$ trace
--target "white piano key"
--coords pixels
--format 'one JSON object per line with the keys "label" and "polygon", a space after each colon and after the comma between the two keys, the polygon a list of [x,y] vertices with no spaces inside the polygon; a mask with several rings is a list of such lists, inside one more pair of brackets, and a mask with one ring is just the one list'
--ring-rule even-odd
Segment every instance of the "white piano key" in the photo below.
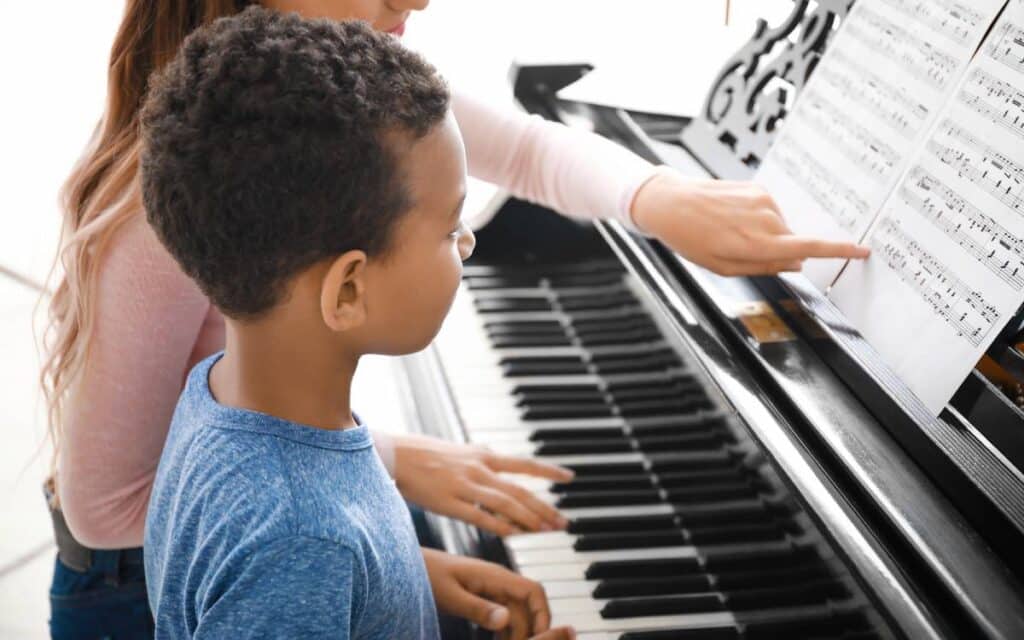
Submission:
{"label": "white piano key", "polygon": [[621,632],[679,628],[693,630],[697,629],[729,627],[738,624],[735,616],[729,612],[718,612],[611,619],[604,619],[598,613],[586,612],[562,614],[552,610],[552,627],[571,626],[579,633],[598,632]]}
{"label": "white piano key", "polygon": [[542,585],[550,603],[564,598],[589,597],[600,582],[595,580],[560,580],[546,582]]}
{"label": "white piano key", "polygon": [[586,580],[585,572],[590,563],[584,562],[523,566],[516,567],[519,573],[532,580],[544,583],[551,581],[582,581]]}
{"label": "white piano key", "polygon": [[653,515],[669,515],[674,513],[673,507],[668,504],[653,504],[648,505],[609,507],[587,507],[562,509],[561,513],[567,518],[596,518],[631,517]]}
{"label": "white piano key", "polygon": [[635,549],[625,549],[605,551],[576,551],[570,548],[566,549],[529,549],[521,551],[514,551],[512,555],[517,565],[521,567],[548,564],[563,564],[580,562],[588,564],[603,561],[624,561],[637,560],[695,558],[700,556],[699,548],[692,546],[676,546]]}
{"label": "white piano key", "polygon": [[580,455],[546,456],[543,461],[558,465],[603,464],[608,464],[642,462],[646,459],[644,453],[633,452],[629,453],[609,454]]}
{"label": "white piano key", "polygon": [[530,533],[512,536],[505,538],[505,545],[514,552],[520,552],[538,549],[562,548],[571,549],[578,536],[561,531]]}

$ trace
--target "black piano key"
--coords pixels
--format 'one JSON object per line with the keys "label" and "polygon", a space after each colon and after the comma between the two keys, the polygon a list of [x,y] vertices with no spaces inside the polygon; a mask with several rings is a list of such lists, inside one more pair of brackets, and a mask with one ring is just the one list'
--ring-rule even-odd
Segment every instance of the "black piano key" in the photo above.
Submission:
{"label": "black piano key", "polygon": [[634,474],[632,475],[612,475],[575,478],[571,482],[551,484],[550,491],[554,493],[565,493],[575,491],[590,491],[620,489],[636,489],[655,488],[654,479],[648,474]]}
{"label": "black piano key", "polygon": [[486,322],[484,325],[485,330],[490,336],[507,335],[515,335],[538,334],[546,335],[551,334],[559,334],[564,335],[565,332],[562,324],[554,319],[549,321],[512,321]]}
{"label": "black piano key", "polygon": [[513,395],[516,399],[519,406],[526,406],[542,404],[560,404],[578,402],[605,402],[605,395],[598,387],[590,385],[573,385],[553,390],[547,389],[531,389],[525,390],[520,387],[513,388]]}
{"label": "black piano key", "polygon": [[611,272],[599,273],[554,276],[547,278],[551,287],[556,288],[600,286],[615,285],[622,282],[622,277],[621,273]]}
{"label": "black piano key", "polygon": [[637,345],[654,343],[663,340],[663,336],[659,332],[651,330],[630,330],[623,331],[596,333],[578,335],[579,343],[585,347],[593,347],[623,345]]}
{"label": "black piano key", "polygon": [[634,451],[632,445],[627,439],[596,439],[594,440],[568,441],[558,440],[538,443],[533,454],[540,457],[570,455],[602,454],[617,453],[626,453]]}
{"label": "black piano key", "polygon": [[704,409],[713,408],[710,400],[704,395],[683,395],[675,397],[660,399],[653,399],[629,401],[614,400],[620,414],[626,418],[642,416],[653,416],[694,412]]}
{"label": "black piano key", "polygon": [[702,613],[727,610],[719,596],[715,594],[689,594],[687,595],[661,596],[641,598],[614,599],[606,603],[602,608],[600,613],[603,619],[611,619],[663,615]]}
{"label": "black piano key", "polygon": [[641,560],[614,560],[593,562],[585,571],[585,578],[589,580],[597,580],[615,578],[644,577],[661,577],[692,574],[699,574],[702,570],[700,562],[697,558],[658,558]]}
{"label": "black piano key", "polygon": [[824,609],[819,612],[798,614],[781,619],[742,621],[742,613],[739,617],[743,640],[777,640],[781,638],[800,640],[821,637],[842,637],[843,632],[863,629],[868,625],[861,614],[837,613]]}
{"label": "black piano key", "polygon": [[751,524],[745,525],[698,527],[686,529],[687,544],[696,545],[725,544],[747,542],[764,542],[783,539],[786,535],[786,531],[777,523],[768,523],[764,524]]}
{"label": "black piano key", "polygon": [[638,434],[652,434],[663,433],[669,435],[697,428],[718,427],[724,427],[728,421],[725,413],[713,410],[692,413],[657,416],[631,417],[627,421],[633,431]]}
{"label": "black piano key", "polygon": [[612,417],[614,413],[609,405],[594,403],[576,403],[574,404],[544,404],[537,406],[523,407],[520,412],[521,418],[528,421],[535,420],[587,418]]}
{"label": "black piano key", "polygon": [[621,634],[617,640],[741,640],[740,631],[734,626],[724,626],[726,627],[697,629],[692,628],[642,631],[632,631]]}
{"label": "black piano key", "polygon": [[699,450],[718,449],[724,444],[732,440],[731,434],[717,429],[694,430],[674,435],[665,435],[659,434],[655,435],[639,434],[634,437],[637,449],[642,451],[663,453],[670,452],[681,452],[693,450]]}
{"label": "black piano key", "polygon": [[509,377],[552,375],[579,375],[588,373],[587,367],[580,358],[573,356],[558,356],[550,358],[524,357],[505,358],[499,362],[504,376]]}
{"label": "black piano key", "polygon": [[731,482],[697,487],[681,487],[664,490],[667,501],[676,504],[685,504],[697,502],[709,502],[735,500],[739,500],[756,497],[760,491],[757,487],[745,482]]}
{"label": "black piano key", "polygon": [[672,397],[686,393],[703,393],[703,387],[695,379],[685,380],[681,379],[677,381],[638,386],[619,387],[611,384],[607,385],[608,392],[616,401],[623,402]]}
{"label": "black piano key", "polygon": [[643,462],[622,462],[620,463],[585,463],[564,465],[575,473],[576,477],[615,474],[633,474],[645,472],[645,467]]}
{"label": "black piano key", "polygon": [[781,570],[718,574],[700,574],[653,578],[628,578],[603,580],[593,589],[592,597],[600,599],[620,597],[637,597],[689,593],[698,593],[725,590],[731,591],[783,585],[798,585],[829,577],[830,571],[824,564],[791,567]]}
{"label": "black piano key", "polygon": [[685,593],[700,593],[714,590],[712,578],[706,575],[696,574],[659,578],[632,578],[603,580],[596,586],[591,594],[592,598],[599,599],[651,596]]}
{"label": "black piano key", "polygon": [[717,589],[724,590],[737,590],[776,586],[782,584],[801,584],[811,581],[829,577],[832,573],[828,566],[816,559],[812,559],[808,564],[797,564],[779,569],[728,573],[710,574]]}
{"label": "black piano key", "polygon": [[728,466],[736,465],[742,458],[744,454],[726,449],[722,449],[715,451],[703,451],[681,452],[666,454],[652,454],[649,458],[650,470],[656,473],[661,473]]}
{"label": "black piano key", "polygon": [[573,429],[541,428],[534,431],[529,435],[529,440],[534,442],[565,441],[618,438],[626,438],[626,431],[620,427],[594,427],[592,428]]}
{"label": "black piano key", "polygon": [[520,348],[543,347],[568,347],[573,345],[570,339],[563,335],[525,335],[521,336],[509,335],[496,337],[490,339],[491,346],[495,348]]}
{"label": "black piano key", "polygon": [[478,312],[483,313],[525,312],[528,311],[549,311],[553,310],[551,304],[546,298],[540,297],[511,297],[509,298],[494,298],[474,299],[474,304]]}
{"label": "black piano key", "polygon": [[677,525],[676,515],[664,515],[632,516],[596,517],[583,517],[571,519],[567,527],[567,532],[571,534],[583,534],[609,532],[634,532],[666,529]]}
{"label": "black piano key", "polygon": [[797,586],[781,585],[765,588],[722,592],[723,602],[728,609],[734,611],[741,611],[759,608],[778,608],[794,606],[806,606],[850,597],[849,591],[842,582],[832,579],[826,579]]}
{"label": "black piano key", "polygon": [[768,570],[775,568],[784,568],[799,562],[812,562],[820,559],[814,547],[793,545],[787,548],[751,551],[742,550],[738,551],[709,551],[704,558],[704,570],[714,573],[736,571]]}
{"label": "black piano key", "polygon": [[661,370],[681,366],[681,361],[675,355],[660,354],[649,354],[602,359],[593,363],[594,368],[597,373],[604,375],[619,373],[644,372]]}
{"label": "black piano key", "polygon": [[594,491],[562,494],[556,501],[556,506],[560,509],[590,507],[619,506],[628,506],[650,504],[654,504],[662,501],[661,492],[655,489],[643,490]]}
{"label": "black piano key", "polygon": [[568,312],[570,323],[578,336],[613,333],[617,331],[652,330],[658,329],[652,320],[643,313],[630,312],[624,313],[599,314],[584,318],[578,313]]}
{"label": "black piano key", "polygon": [[673,529],[668,529],[657,531],[648,531],[629,534],[620,533],[610,534],[584,534],[575,541],[573,548],[577,551],[593,551],[661,547],[678,546],[686,544],[686,537],[681,531]]}
{"label": "black piano key", "polygon": [[668,488],[675,487],[682,487],[727,481],[740,481],[750,478],[752,474],[750,470],[739,465],[717,468],[689,470],[664,473],[655,473],[652,478],[660,486]]}
{"label": "black piano key", "polygon": [[634,307],[639,303],[633,294],[610,294],[607,295],[559,296],[558,302],[562,309],[568,312],[590,310],[599,310]]}

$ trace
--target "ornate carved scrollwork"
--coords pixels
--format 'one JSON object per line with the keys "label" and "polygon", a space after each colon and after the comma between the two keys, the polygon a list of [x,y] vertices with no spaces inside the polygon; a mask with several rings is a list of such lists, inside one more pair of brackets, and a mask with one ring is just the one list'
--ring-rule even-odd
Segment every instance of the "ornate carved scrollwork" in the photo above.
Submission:
{"label": "ornate carved scrollwork", "polygon": [[736,179],[749,177],[758,167],[792,104],[790,91],[793,98],[803,89],[837,26],[849,13],[855,0],[794,0],[794,7],[787,19],[778,28],[769,28],[764,20],[758,21],[753,38],[725,64],[713,84],[701,114],[682,133],[682,143],[716,176]]}

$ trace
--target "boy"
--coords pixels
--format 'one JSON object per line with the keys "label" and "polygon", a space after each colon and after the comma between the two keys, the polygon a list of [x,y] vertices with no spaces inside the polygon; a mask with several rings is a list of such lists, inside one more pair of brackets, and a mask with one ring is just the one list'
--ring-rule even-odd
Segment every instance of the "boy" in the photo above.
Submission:
{"label": "boy", "polygon": [[[149,596],[159,637],[437,638],[438,629],[428,570],[441,608],[454,580],[436,558],[426,569],[407,510],[374,451],[367,429],[353,418],[349,403],[350,382],[363,353],[403,354],[424,348],[439,329],[475,240],[459,219],[465,191],[465,157],[443,82],[422,59],[362,24],[304,20],[255,8],[197,31],[153,84],[143,112],[142,191],[149,221],[164,245],[226,318],[226,349],[194,367],[178,404],[154,484],[146,524],[145,559]],[[518,637],[547,628],[546,604],[534,594],[500,612]]]}

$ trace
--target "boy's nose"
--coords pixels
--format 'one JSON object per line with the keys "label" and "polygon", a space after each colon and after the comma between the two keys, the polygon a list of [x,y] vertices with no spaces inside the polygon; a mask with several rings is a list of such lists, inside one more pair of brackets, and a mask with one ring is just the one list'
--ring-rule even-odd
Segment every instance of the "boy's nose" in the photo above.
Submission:
{"label": "boy's nose", "polygon": [[466,228],[465,232],[459,237],[458,246],[461,260],[465,261],[469,259],[473,252],[475,247],[476,241],[475,235],[471,229]]}

